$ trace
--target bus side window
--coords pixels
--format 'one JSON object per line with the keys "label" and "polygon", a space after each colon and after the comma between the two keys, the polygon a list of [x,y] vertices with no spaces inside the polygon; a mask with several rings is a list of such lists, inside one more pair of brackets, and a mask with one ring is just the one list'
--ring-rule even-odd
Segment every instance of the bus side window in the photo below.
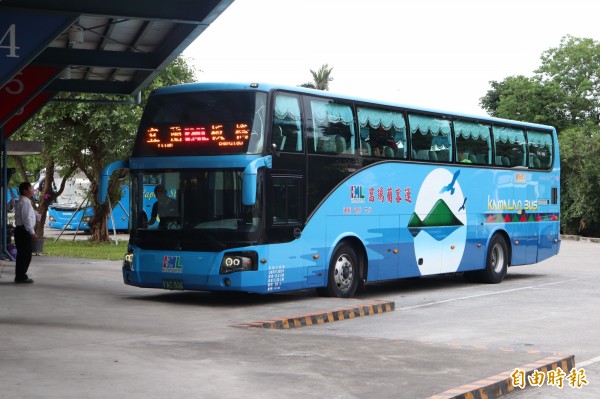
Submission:
{"label": "bus side window", "polygon": [[526,166],[526,144],[524,130],[501,126],[493,126],[493,132],[495,145],[496,159],[496,166],[512,167],[519,166]]}
{"label": "bus side window", "polygon": [[313,125],[312,132],[309,130],[309,152],[314,145],[314,151],[318,153],[339,154],[353,154],[355,146],[354,116],[350,105],[343,104],[319,99],[310,99],[309,101]]}
{"label": "bus side window", "polygon": [[278,151],[291,152],[303,152],[303,146],[300,103],[299,96],[286,93],[278,93],[275,98],[274,104],[273,121],[271,137],[271,143],[276,145]]}
{"label": "bus side window", "polygon": [[409,122],[411,134],[412,147],[415,152],[412,159],[435,161],[433,162],[447,162],[452,161],[451,156],[452,152],[451,129],[450,121],[445,119],[413,114],[409,114]]}
{"label": "bus side window", "polygon": [[527,137],[529,154],[529,168],[544,170],[551,168],[552,156],[552,134],[549,132],[540,132],[527,130]]}
{"label": "bus side window", "polygon": [[405,158],[406,138],[406,125],[403,113],[388,110],[365,107],[358,107],[357,112],[360,128],[362,156],[370,156],[397,159]]}
{"label": "bus side window", "polygon": [[457,162],[461,163],[485,165],[489,163],[491,152],[490,126],[482,124],[456,120],[454,123],[454,129],[456,140]]}

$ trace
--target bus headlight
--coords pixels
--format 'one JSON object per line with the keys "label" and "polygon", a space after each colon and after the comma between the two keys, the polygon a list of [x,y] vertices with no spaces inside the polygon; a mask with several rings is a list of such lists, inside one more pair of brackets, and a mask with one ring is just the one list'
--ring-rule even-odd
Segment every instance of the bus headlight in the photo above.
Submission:
{"label": "bus headlight", "polygon": [[242,251],[240,252],[234,252],[226,253],[223,257],[220,267],[220,274],[227,274],[240,271],[246,271],[257,270],[258,264],[258,254],[253,251]]}
{"label": "bus headlight", "polygon": [[133,261],[134,259],[134,254],[133,252],[129,250],[125,255],[123,262],[123,268],[127,270],[132,271],[134,270],[134,265]]}
{"label": "bus headlight", "polygon": [[49,216],[48,220],[51,222],[55,222],[56,220],[53,216]]}
{"label": "bus headlight", "polygon": [[82,218],[82,221],[88,223],[90,222],[91,218],[91,216],[86,216]]}

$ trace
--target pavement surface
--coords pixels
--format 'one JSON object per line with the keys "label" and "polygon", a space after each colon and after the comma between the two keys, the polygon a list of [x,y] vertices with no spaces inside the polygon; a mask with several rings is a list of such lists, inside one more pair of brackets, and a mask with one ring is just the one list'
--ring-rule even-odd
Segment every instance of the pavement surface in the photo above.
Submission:
{"label": "pavement surface", "polygon": [[[410,305],[401,315],[406,318],[419,309],[419,299],[431,293],[417,285],[386,298],[390,288],[371,290],[358,299],[320,298],[312,290],[276,295],[223,294],[200,292],[174,292],[135,288],[122,284],[120,262],[37,256],[32,261],[30,276],[37,280],[31,285],[13,285],[14,262],[5,262],[0,280],[0,398],[154,398],[183,396],[211,398],[402,398],[495,397],[512,391],[505,381],[516,367],[526,370],[573,366],[573,355],[534,348],[496,347],[449,340],[397,338],[400,330],[410,331],[410,325],[392,324],[400,315],[395,304],[400,296]],[[436,328],[432,322],[422,318],[419,328]],[[437,287],[434,279],[433,289],[447,294],[451,288]],[[440,308],[445,301],[438,301],[427,306]],[[495,336],[501,333],[493,328],[488,333]],[[311,326],[301,325],[312,319]],[[480,310],[481,317],[485,318],[485,310]],[[459,315],[449,314],[454,321]],[[288,328],[279,328],[288,321]],[[540,326],[539,334],[547,328]]]}

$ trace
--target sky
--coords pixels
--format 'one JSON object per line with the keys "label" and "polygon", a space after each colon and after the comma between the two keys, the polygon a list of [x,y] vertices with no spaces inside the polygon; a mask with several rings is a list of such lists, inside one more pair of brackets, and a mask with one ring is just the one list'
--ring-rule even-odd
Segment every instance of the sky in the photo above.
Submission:
{"label": "sky", "polygon": [[559,47],[563,37],[567,35],[600,41],[600,1],[586,0],[454,0],[420,0],[414,1],[381,0],[236,0],[182,53],[196,70],[197,81],[220,81],[274,83],[295,86],[312,81],[310,70],[318,70],[324,63],[333,68],[329,91],[402,104],[477,115],[487,115],[479,106],[479,101],[490,88],[489,81],[501,81],[510,76],[521,75],[531,77],[541,64],[540,56],[547,50]]}

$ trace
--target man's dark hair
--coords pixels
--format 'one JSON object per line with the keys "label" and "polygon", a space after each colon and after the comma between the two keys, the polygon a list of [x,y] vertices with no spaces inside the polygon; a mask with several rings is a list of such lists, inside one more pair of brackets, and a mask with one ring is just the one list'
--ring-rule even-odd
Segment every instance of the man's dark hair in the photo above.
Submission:
{"label": "man's dark hair", "polygon": [[23,182],[19,184],[19,193],[20,195],[24,195],[25,191],[29,189],[32,186],[30,182]]}

